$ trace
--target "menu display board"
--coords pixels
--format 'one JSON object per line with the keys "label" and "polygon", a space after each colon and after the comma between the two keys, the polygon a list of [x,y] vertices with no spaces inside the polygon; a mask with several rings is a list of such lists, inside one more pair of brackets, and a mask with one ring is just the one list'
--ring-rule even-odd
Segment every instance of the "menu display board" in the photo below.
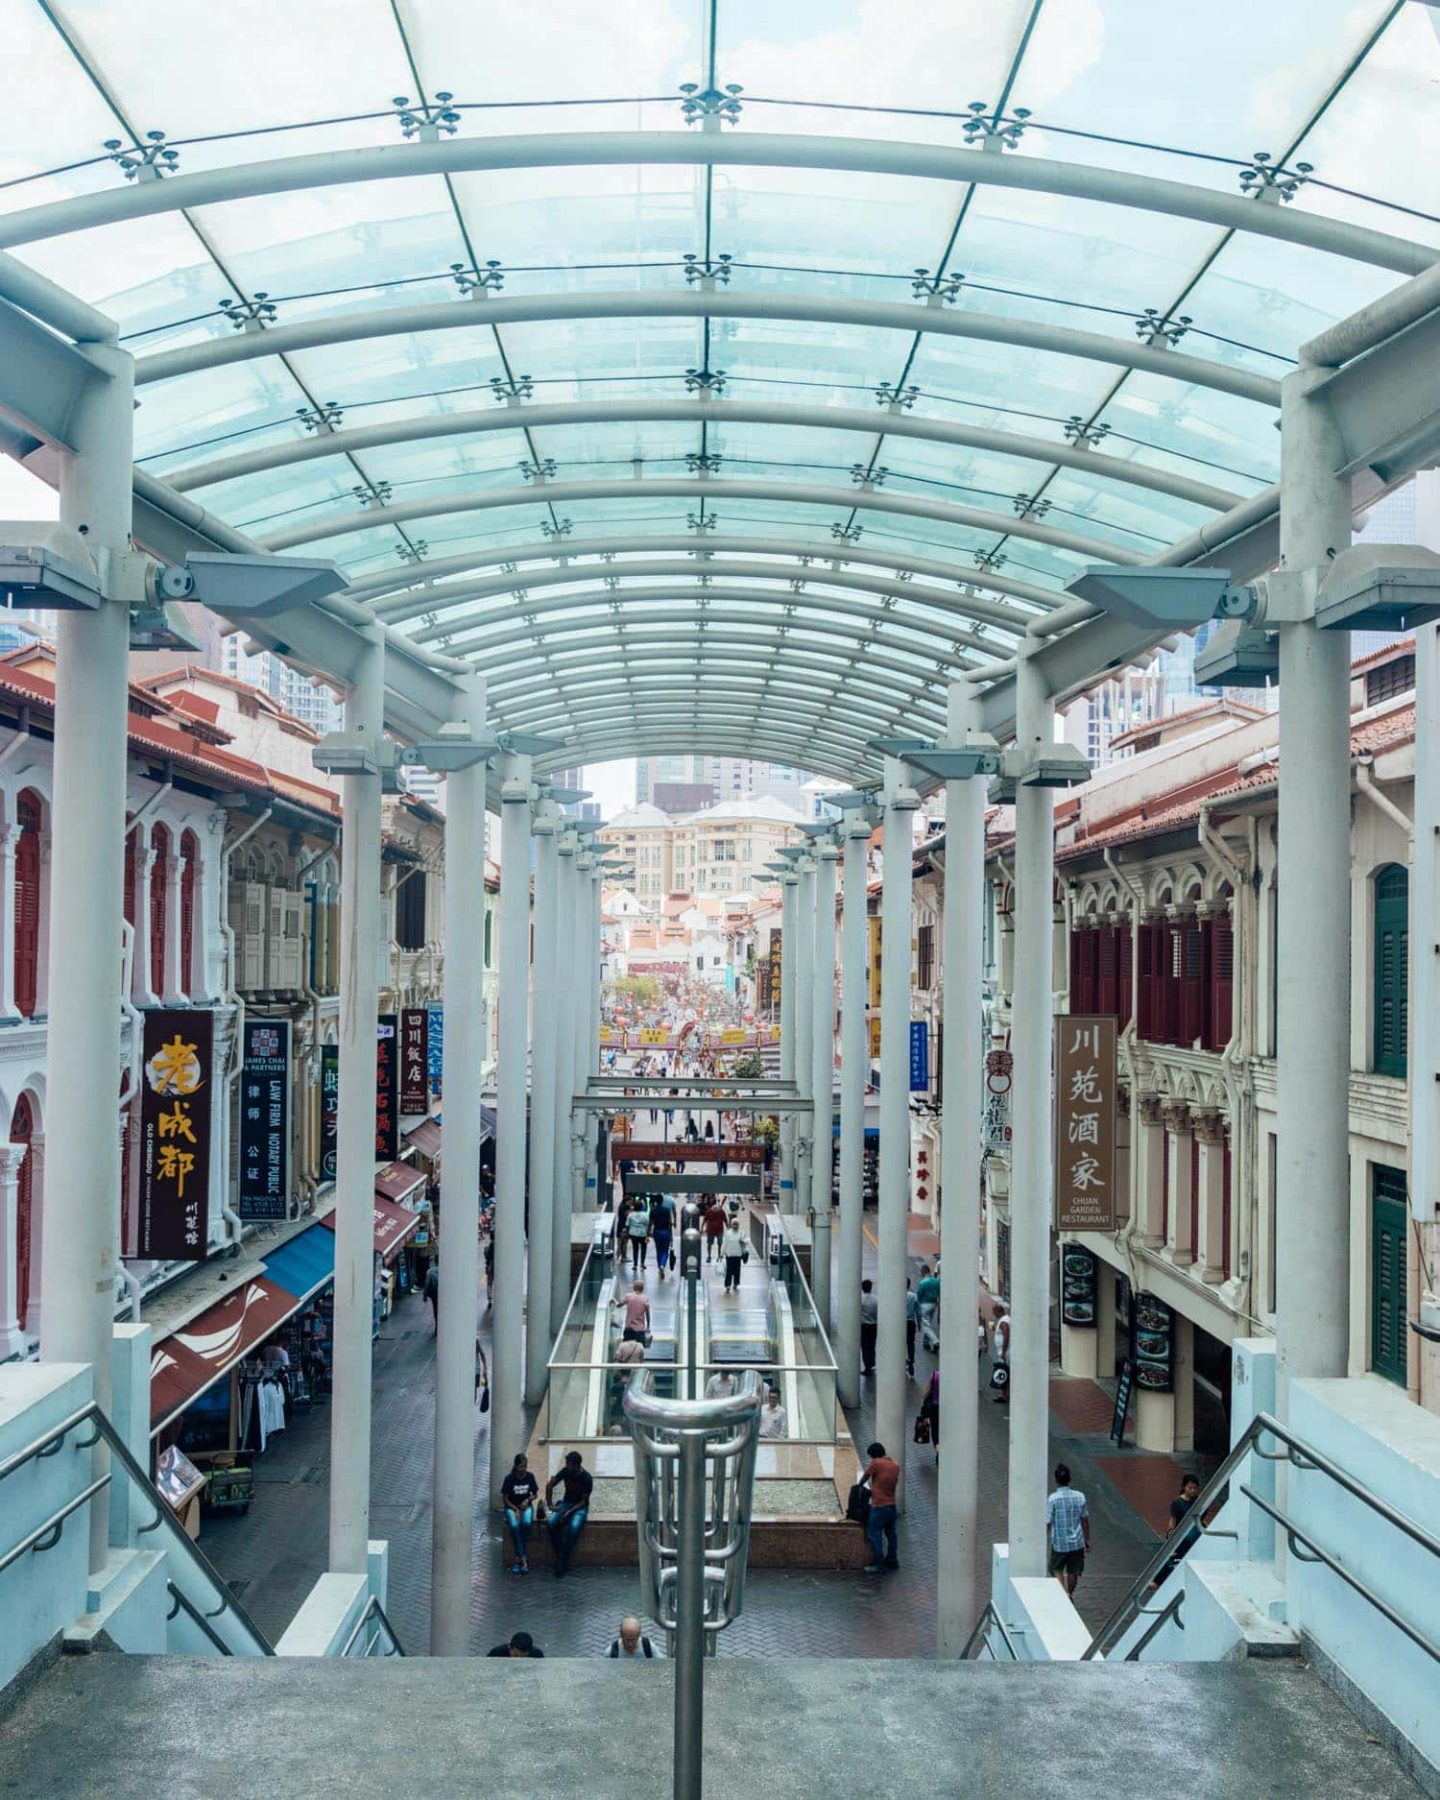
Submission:
{"label": "menu display board", "polygon": [[1170,1392],[1173,1387],[1173,1314],[1169,1306],[1152,1294],[1140,1291],[1134,1298],[1135,1379],[1139,1386],[1154,1391]]}
{"label": "menu display board", "polygon": [[1088,1327],[1096,1324],[1097,1286],[1097,1259],[1087,1248],[1071,1243],[1061,1245],[1062,1321],[1066,1325]]}

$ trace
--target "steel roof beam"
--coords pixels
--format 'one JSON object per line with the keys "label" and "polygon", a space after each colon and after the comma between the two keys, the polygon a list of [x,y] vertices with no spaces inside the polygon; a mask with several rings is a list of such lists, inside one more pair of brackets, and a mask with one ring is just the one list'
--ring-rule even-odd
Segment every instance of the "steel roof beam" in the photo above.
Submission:
{"label": "steel roof beam", "polygon": [[1224,392],[1273,408],[1279,405],[1279,383],[1272,378],[1216,360],[1105,334],[940,305],[689,287],[678,291],[631,290],[451,299],[376,310],[359,308],[298,323],[209,338],[169,351],[157,351],[136,361],[136,383],[143,385],[265,357],[396,335],[519,324],[627,318],[725,318],[832,325],[966,338],[1100,362]]}
{"label": "steel roof beam", "polygon": [[[973,596],[902,581],[797,568],[796,564],[709,557],[703,560],[629,560],[528,572],[432,590],[428,596],[410,597],[375,608],[379,617],[396,626],[433,613],[444,622],[412,634],[421,642],[485,622],[495,614],[481,611],[457,615],[444,610],[467,600],[502,599],[520,592],[530,595],[537,589],[571,586],[582,591],[524,608],[533,611],[604,601],[610,588],[593,586],[596,581],[665,581],[678,596],[689,592],[672,584],[709,577],[716,581],[803,582],[812,605],[828,587],[903,600],[913,606],[931,608],[948,620],[960,617],[1020,633],[1042,615]],[[747,598],[784,600],[791,592],[759,587]],[[650,598],[652,589],[626,588],[619,591],[628,597]],[[867,607],[866,616],[880,609]]]}
{"label": "steel roof beam", "polygon": [[722,504],[725,498],[762,500],[784,505],[804,505],[923,518],[978,531],[1024,538],[1092,561],[1139,563],[1143,556],[1106,541],[1025,518],[870,486],[842,486],[722,477],[647,476],[640,478],[615,477],[605,480],[543,480],[527,485],[479,489],[322,516],[260,538],[262,547],[275,552],[382,527],[457,514],[545,504],[556,506],[574,501],[676,498]]}
{"label": "steel roof beam", "polygon": [[563,426],[633,422],[726,424],[741,423],[847,431],[940,443],[1061,466],[1224,511],[1242,497],[1228,490],[1135,462],[1101,449],[1081,449],[1032,436],[947,421],[909,411],[837,406],[783,404],[728,397],[687,400],[624,400],[504,405],[458,413],[431,414],[320,433],[166,472],[172,489],[181,493],[270,470],[391,445],[508,431],[542,431]]}
{"label": "steel roof beam", "polygon": [[[787,731],[803,742],[816,737],[858,756],[866,753],[869,740],[860,730],[837,728],[822,716],[809,716],[785,704],[783,699],[771,704],[759,704],[750,709],[712,704],[698,713],[693,705],[667,708],[664,720],[653,720],[648,723],[671,725],[678,717],[697,717],[701,724],[739,731],[762,722]],[[587,705],[576,718],[567,714],[567,730],[586,732],[616,727],[630,721],[643,729],[647,722],[633,710],[617,704]],[[567,742],[566,754],[570,754],[574,744]]]}
{"label": "steel roof beam", "polygon": [[[1013,643],[986,639],[961,629],[851,601],[778,592],[758,595],[743,588],[717,586],[690,594],[667,587],[647,591],[599,589],[575,599],[594,609],[621,599],[625,610],[570,617],[565,601],[521,601],[494,612],[426,630],[418,641],[434,644],[443,635],[447,655],[472,656],[523,638],[543,638],[552,644],[568,636],[603,629],[611,633],[660,624],[688,626],[722,621],[767,634],[794,621],[796,627],[842,638],[851,643],[877,641],[919,657],[952,654],[959,646],[989,659],[1013,647]],[[773,603],[764,614],[746,613],[735,605],[758,600]],[[891,636],[909,631],[921,640],[910,645]],[[545,615],[549,622],[542,625],[516,623]],[[660,610],[643,604],[652,600],[664,603]],[[719,600],[725,608],[707,604]],[[708,602],[701,611],[695,602]]]}
{"label": "steel roof beam", "polygon": [[887,140],[751,133],[641,131],[465,137],[315,153],[181,174],[19,209],[0,222],[0,248],[8,248],[113,223],[236,200],[327,187],[439,174],[563,167],[662,165],[789,168],[872,174],[1027,190],[1195,220],[1221,228],[1299,244],[1409,275],[1440,259],[1426,246],[1336,219],[1163,178],[1027,155],[991,155],[983,150]]}
{"label": "steel roof beam", "polygon": [[[637,555],[643,552],[684,553],[698,560],[724,553],[795,557],[794,575],[805,575],[804,562],[812,566],[817,583],[826,580],[825,570],[851,564],[931,577],[997,592],[1046,609],[1064,603],[1066,596],[1058,589],[1048,589],[963,565],[910,556],[893,550],[874,550],[828,537],[802,540],[718,532],[701,534],[642,534],[543,541],[500,548],[471,550],[426,560],[420,567],[426,580],[492,567],[547,560],[562,568],[588,557]],[[393,616],[377,596],[394,595],[396,603],[407,603],[427,591],[420,573],[414,568],[385,570],[354,578],[347,589],[353,599],[375,603],[382,617]]]}

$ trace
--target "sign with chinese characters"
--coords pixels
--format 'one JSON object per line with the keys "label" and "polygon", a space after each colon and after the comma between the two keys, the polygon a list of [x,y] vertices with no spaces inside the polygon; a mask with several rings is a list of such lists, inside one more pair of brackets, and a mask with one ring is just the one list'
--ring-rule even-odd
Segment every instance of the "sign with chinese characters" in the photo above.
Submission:
{"label": "sign with chinese characters", "polygon": [[909,1029],[909,1092],[927,1092],[929,1088],[929,1030],[928,1021],[911,1019]]}
{"label": "sign with chinese characters", "polygon": [[443,1006],[433,1005],[428,1008],[428,1028],[427,1051],[431,1098],[438,1099],[442,1096],[444,1031],[443,1026]]}
{"label": "sign with chinese characters", "polygon": [[321,1046],[320,1057],[320,1179],[322,1183],[335,1181],[337,1166],[339,1067],[339,1045],[327,1043]]}
{"label": "sign with chinese characters", "polygon": [[405,1116],[429,1113],[428,1032],[429,1016],[427,1007],[405,1008],[400,1015],[400,1049],[399,1112]]}
{"label": "sign with chinese characters", "polygon": [[247,1019],[243,1029],[243,1064],[240,1088],[238,1214],[241,1219],[283,1221],[287,1218],[290,1133],[289,1113],[291,1025],[289,1020]]}
{"label": "sign with chinese characters", "polygon": [[380,1014],[377,1020],[377,1045],[375,1095],[375,1159],[379,1162],[393,1162],[398,1157],[399,1137],[399,1100],[398,1019],[396,1014]]}
{"label": "sign with chinese characters", "polygon": [[137,1256],[159,1260],[204,1260],[206,1251],[212,1096],[214,1081],[213,1014],[206,1010],[149,1010],[144,1016],[138,1196],[139,1200]]}
{"label": "sign with chinese characters", "polygon": [[1056,1227],[1061,1231],[1088,1230],[1111,1231],[1115,1224],[1116,1023],[1113,1017],[1067,1016],[1056,1020]]}
{"label": "sign with chinese characters", "polygon": [[1012,1135],[1010,1121],[1010,1096],[1013,1079],[1013,1054],[1008,1050],[997,1049],[987,1052],[985,1059],[984,1133],[985,1150],[999,1153],[1009,1148]]}

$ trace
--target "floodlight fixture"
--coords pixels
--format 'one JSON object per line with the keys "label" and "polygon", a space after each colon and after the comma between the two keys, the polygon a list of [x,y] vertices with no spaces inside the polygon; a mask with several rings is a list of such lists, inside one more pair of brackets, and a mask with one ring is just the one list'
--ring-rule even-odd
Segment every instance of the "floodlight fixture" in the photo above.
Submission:
{"label": "floodlight fixture", "polygon": [[1315,601],[1315,621],[1323,630],[1409,631],[1440,618],[1440,554],[1420,545],[1357,545],[1338,553],[1324,572]]}
{"label": "floodlight fixture", "polygon": [[1022,769],[1019,776],[1020,786],[1046,788],[1065,788],[1082,785],[1091,779],[1092,768],[1084,754],[1075,746],[1065,743],[1055,743],[1036,755],[1031,762]]}
{"label": "floodlight fixture", "polygon": [[1000,772],[1001,754],[998,743],[987,734],[977,733],[962,746],[941,746],[911,754],[906,760],[926,773],[944,781],[971,779],[980,775],[992,775]]}
{"label": "floodlight fixture", "polygon": [[200,637],[190,625],[180,607],[172,602],[148,601],[131,609],[129,625],[129,648],[133,651],[178,650],[197,653],[203,649]]}
{"label": "floodlight fixture", "polygon": [[499,748],[497,739],[488,735],[475,736],[468,723],[461,721],[448,721],[440,725],[433,737],[417,741],[406,759],[407,764],[422,766],[436,773],[447,774],[464,770],[486,761]]}
{"label": "floodlight fixture", "polygon": [[843,811],[874,806],[874,792],[858,789],[853,789],[825,795],[825,803]]}
{"label": "floodlight fixture", "polygon": [[880,736],[867,740],[867,747],[888,756],[909,760],[912,753],[930,750],[933,746],[932,740],[914,737]]}
{"label": "floodlight fixture", "polygon": [[346,587],[346,578],[331,560],[263,554],[191,551],[183,564],[162,567],[157,576],[157,588],[161,598],[172,600],[198,600],[211,609],[233,617],[262,617],[311,604]]}
{"label": "floodlight fixture", "polygon": [[593,790],[566,788],[552,788],[554,796],[559,804],[566,807],[579,804],[593,797]]}
{"label": "floodlight fixture", "polygon": [[1220,687],[1266,688],[1279,679],[1279,653],[1277,640],[1260,625],[1250,621],[1232,620],[1222,624],[1195,657],[1194,677],[1198,687]]}
{"label": "floodlight fixture", "polygon": [[1108,613],[1134,625],[1168,631],[1192,629],[1213,618],[1250,617],[1257,610],[1258,594],[1254,587],[1235,585],[1226,570],[1197,567],[1160,567],[1091,564],[1065,583],[1066,591]]}
{"label": "floodlight fixture", "polygon": [[538,734],[506,729],[502,729],[497,734],[498,748],[507,753],[536,757],[562,751],[567,748],[566,741]]}
{"label": "floodlight fixture", "polygon": [[57,610],[96,610],[101,599],[99,574],[92,554],[77,530],[52,522],[5,522],[0,522],[0,602],[7,608]]}
{"label": "floodlight fixture", "polygon": [[989,804],[997,806],[1006,805],[1014,805],[1016,798],[1016,777],[1003,771],[990,781],[987,797]]}
{"label": "floodlight fixture", "polygon": [[331,775],[374,775],[397,770],[396,747],[382,737],[378,739],[371,733],[341,731],[325,734],[312,750],[312,761],[317,768]]}

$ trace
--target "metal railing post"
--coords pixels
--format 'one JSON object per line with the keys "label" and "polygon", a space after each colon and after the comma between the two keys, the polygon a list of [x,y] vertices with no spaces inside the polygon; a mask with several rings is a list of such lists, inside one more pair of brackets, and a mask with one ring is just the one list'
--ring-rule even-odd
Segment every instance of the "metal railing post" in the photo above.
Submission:
{"label": "metal railing post", "polygon": [[705,1442],[702,1434],[690,1433],[681,1437],[679,1474],[674,1693],[674,1800],[700,1800],[703,1756],[703,1698],[705,1643]]}

